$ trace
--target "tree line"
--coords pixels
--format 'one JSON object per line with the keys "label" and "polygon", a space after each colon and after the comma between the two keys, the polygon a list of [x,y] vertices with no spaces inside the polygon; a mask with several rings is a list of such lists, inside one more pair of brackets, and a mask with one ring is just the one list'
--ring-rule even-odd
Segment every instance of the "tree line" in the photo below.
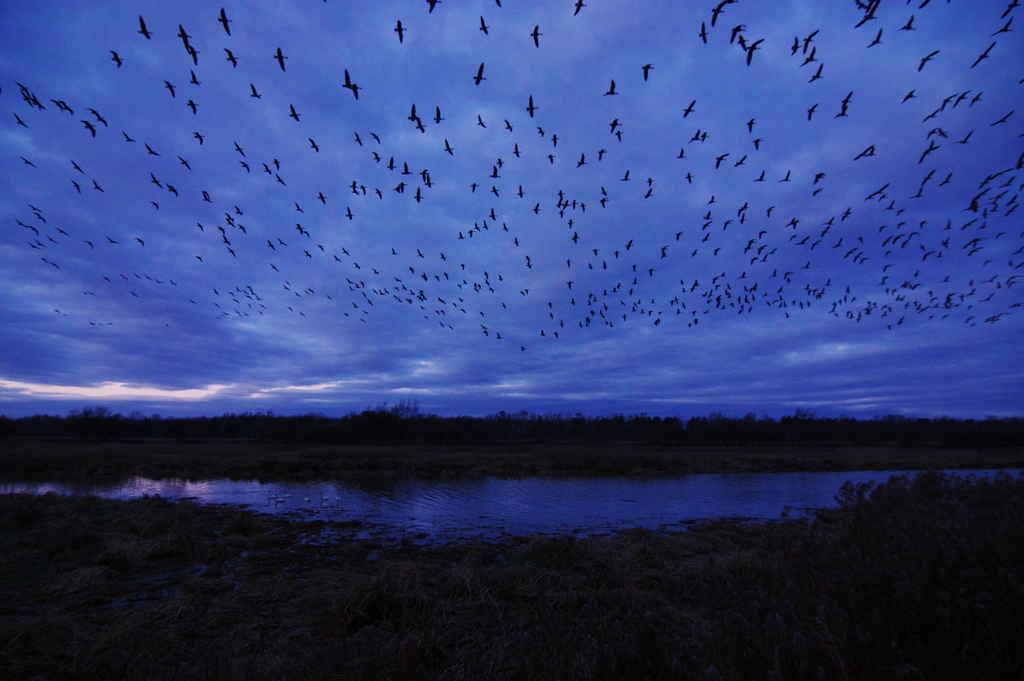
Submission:
{"label": "tree line", "polygon": [[240,439],[339,444],[495,444],[509,442],[640,442],[670,446],[703,445],[832,444],[973,447],[1024,446],[1024,418],[990,418],[983,419],[921,418],[887,415],[864,420],[850,417],[818,417],[812,412],[798,408],[794,415],[777,418],[752,414],[732,418],[719,413],[688,418],[615,414],[597,417],[575,414],[498,413],[482,417],[460,416],[448,417],[420,413],[418,403],[403,401],[389,407],[387,403],[335,418],[319,413],[291,416],[276,415],[272,411],[211,416],[162,418],[157,414],[147,416],[137,411],[124,416],[100,405],[70,411],[66,416],[45,415],[11,418],[0,415],[0,437],[65,437],[93,440],[153,438],[171,440]]}

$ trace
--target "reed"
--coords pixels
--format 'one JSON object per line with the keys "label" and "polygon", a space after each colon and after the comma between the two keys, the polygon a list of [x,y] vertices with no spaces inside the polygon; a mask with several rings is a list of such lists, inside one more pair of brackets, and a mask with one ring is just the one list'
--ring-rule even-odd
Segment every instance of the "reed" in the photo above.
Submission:
{"label": "reed", "polygon": [[518,537],[498,542],[468,541],[433,547],[359,540],[354,524],[302,521],[152,498],[128,502],[5,494],[0,499],[0,667],[3,678],[272,679],[462,679],[1018,679],[1024,669],[1024,479],[1003,474],[988,480],[926,473],[839,491],[840,506],[813,517],[755,524],[721,520],[693,524],[684,532],[664,533],[638,528],[603,536]]}

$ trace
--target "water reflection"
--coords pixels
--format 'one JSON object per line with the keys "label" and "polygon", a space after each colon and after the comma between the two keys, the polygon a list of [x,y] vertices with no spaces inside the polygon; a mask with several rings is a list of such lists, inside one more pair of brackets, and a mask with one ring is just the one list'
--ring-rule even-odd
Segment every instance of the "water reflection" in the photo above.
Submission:
{"label": "water reflection", "polygon": [[[289,513],[329,520],[359,520],[398,534],[425,535],[436,539],[513,534],[580,532],[597,533],[637,526],[662,529],[697,520],[722,517],[778,519],[788,505],[795,517],[812,509],[836,505],[834,497],[844,482],[882,482],[895,472],[862,471],[833,473],[708,474],[646,479],[612,478],[492,478],[440,480],[409,478],[390,480],[355,479],[304,483],[215,480],[153,480],[139,477],[107,483],[58,482],[0,483],[0,493],[56,493],[64,495],[93,495],[120,500],[157,495],[174,499],[193,498],[200,502],[242,505],[265,513]],[[954,471],[962,474],[991,475],[994,471]]]}

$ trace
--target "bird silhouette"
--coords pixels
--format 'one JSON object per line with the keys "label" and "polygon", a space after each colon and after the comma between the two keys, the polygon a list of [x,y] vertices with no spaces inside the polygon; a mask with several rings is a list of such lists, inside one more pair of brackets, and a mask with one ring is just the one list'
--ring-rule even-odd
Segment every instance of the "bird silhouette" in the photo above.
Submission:
{"label": "bird silhouette", "polygon": [[227,35],[231,35],[229,24],[232,21],[227,18],[226,13],[224,8],[221,8],[218,20],[222,25]]}

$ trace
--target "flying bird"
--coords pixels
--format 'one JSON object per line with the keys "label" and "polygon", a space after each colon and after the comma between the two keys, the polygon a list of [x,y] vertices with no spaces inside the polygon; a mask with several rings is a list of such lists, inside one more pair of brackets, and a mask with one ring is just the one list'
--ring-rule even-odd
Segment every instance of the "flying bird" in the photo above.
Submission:
{"label": "flying bird", "polygon": [[285,67],[284,60],[288,58],[284,56],[280,47],[278,47],[274,58],[278,60],[280,67],[283,72],[286,70]]}
{"label": "flying bird", "polygon": [[996,44],[996,42],[993,42],[977,59],[972,65],[971,68],[976,67],[983,59],[989,58],[989,54],[992,49]]}
{"label": "flying bird", "polygon": [[358,90],[361,89],[358,85],[351,81],[349,73],[346,68],[344,71],[344,81],[343,87],[350,89],[353,93],[356,100],[358,100]]}
{"label": "flying bird", "polygon": [[138,32],[148,39],[151,39],[151,33],[147,29],[143,17],[139,16],[140,29]]}
{"label": "flying bird", "polygon": [[875,150],[874,145],[871,145],[862,152],[855,157],[854,160],[858,160],[861,158],[873,156],[875,155]]}
{"label": "flying bird", "polygon": [[921,60],[918,68],[918,72],[922,71],[924,65],[940,52],[940,50],[937,50],[923,58]]}
{"label": "flying bird", "polygon": [[224,8],[220,8],[220,15],[218,21],[223,24],[224,29],[229,37],[231,34],[229,24],[231,21],[226,17],[226,13]]}
{"label": "flying bird", "polygon": [[474,79],[475,85],[479,85],[482,80],[487,79],[483,75],[484,67],[484,63],[481,63],[479,67],[478,71]]}
{"label": "flying bird", "polygon": [[[763,39],[759,39],[748,47],[747,48],[747,55],[746,62],[748,66],[751,65],[753,56],[755,50],[759,49],[759,45],[765,40]],[[820,68],[819,71],[820,74]]]}

